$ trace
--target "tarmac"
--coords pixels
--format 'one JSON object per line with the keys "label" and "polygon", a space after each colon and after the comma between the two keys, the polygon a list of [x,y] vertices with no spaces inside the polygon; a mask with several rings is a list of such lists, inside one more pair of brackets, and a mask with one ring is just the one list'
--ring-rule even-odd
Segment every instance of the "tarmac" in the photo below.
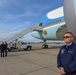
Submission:
{"label": "tarmac", "polygon": [[59,47],[63,44],[51,44],[53,45],[49,44],[49,48],[47,49],[43,49],[41,48],[41,44],[33,44],[33,49],[31,51],[27,51],[26,49],[26,51],[22,51],[8,52],[8,56],[3,58],[0,57],[0,75],[60,75],[59,70],[57,67],[57,55],[59,51]]}

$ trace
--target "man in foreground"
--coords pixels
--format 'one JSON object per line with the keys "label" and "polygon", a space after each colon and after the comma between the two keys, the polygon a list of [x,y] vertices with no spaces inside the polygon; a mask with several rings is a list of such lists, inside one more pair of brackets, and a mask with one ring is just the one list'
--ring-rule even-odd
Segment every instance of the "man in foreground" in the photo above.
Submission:
{"label": "man in foreground", "polygon": [[72,41],[74,40],[74,36],[71,32],[67,32],[65,33],[63,39],[64,37],[64,43],[65,41],[66,45],[64,45],[61,47],[57,57],[57,65],[60,71],[60,74],[63,75],[76,75],[76,44]]}

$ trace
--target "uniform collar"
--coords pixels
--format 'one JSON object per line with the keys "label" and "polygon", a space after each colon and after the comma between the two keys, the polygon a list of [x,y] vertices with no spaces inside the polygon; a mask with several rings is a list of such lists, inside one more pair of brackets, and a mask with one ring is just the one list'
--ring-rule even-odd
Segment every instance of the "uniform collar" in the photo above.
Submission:
{"label": "uniform collar", "polygon": [[70,46],[72,43],[68,44],[65,45]]}
{"label": "uniform collar", "polygon": [[73,42],[70,44],[65,46],[68,47],[72,47],[76,44]]}

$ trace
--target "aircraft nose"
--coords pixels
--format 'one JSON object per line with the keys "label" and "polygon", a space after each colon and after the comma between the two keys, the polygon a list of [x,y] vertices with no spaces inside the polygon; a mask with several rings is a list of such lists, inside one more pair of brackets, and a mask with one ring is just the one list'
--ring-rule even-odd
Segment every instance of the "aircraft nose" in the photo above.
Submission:
{"label": "aircraft nose", "polygon": [[34,31],[30,34],[34,37],[40,39],[41,38],[39,34],[41,34],[39,32],[35,31]]}

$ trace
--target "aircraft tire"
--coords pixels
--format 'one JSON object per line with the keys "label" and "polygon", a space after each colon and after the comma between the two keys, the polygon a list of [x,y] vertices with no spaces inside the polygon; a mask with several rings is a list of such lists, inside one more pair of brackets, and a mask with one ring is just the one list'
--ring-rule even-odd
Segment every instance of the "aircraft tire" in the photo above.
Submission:
{"label": "aircraft tire", "polygon": [[48,48],[48,45],[44,45],[46,44],[42,45],[42,49]]}

